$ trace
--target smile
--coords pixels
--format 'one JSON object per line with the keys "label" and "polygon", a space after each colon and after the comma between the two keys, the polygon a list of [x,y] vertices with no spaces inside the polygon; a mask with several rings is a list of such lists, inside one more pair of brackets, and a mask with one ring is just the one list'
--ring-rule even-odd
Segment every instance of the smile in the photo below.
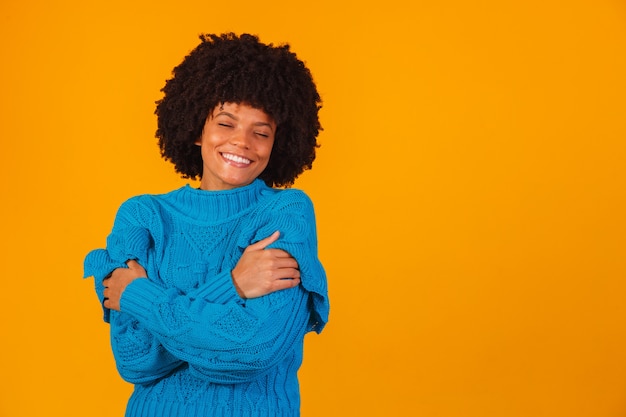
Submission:
{"label": "smile", "polygon": [[227,153],[221,153],[222,157],[230,161],[241,164],[245,164],[247,165],[251,163],[252,161],[246,158],[239,156]]}

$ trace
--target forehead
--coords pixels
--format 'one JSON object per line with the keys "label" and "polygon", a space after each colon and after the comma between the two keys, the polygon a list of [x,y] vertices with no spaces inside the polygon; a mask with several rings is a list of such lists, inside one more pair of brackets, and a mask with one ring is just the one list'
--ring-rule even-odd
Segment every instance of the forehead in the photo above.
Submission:
{"label": "forehead", "polygon": [[213,118],[221,115],[239,120],[240,119],[253,119],[264,122],[275,124],[273,118],[261,108],[254,107],[246,103],[225,102],[227,103],[221,103],[216,106],[215,107],[210,114]]}

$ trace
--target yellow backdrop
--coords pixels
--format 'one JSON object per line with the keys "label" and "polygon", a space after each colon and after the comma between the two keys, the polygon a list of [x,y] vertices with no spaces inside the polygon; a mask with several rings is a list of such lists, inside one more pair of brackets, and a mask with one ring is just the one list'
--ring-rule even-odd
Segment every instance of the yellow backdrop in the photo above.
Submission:
{"label": "yellow backdrop", "polygon": [[324,101],[322,144],[314,170],[302,176],[295,185],[307,191],[316,203],[321,257],[328,271],[332,319],[322,336],[307,335],[302,381],[303,416],[617,417],[626,415],[626,162],[626,6],[619,0],[450,1],[446,2],[391,0],[373,3],[322,0],[302,3],[284,0],[265,2],[150,1],[4,0],[0,7],[0,166],[2,182],[0,320],[0,416],[121,416],[131,388],[117,376],[91,281],[82,281],[82,259],[89,249],[103,245],[119,203],[135,194],[167,191],[185,184],[159,156],[155,138],[154,102],[171,70],[194,45],[200,32],[252,32],[267,42],[288,42],[313,71]]}

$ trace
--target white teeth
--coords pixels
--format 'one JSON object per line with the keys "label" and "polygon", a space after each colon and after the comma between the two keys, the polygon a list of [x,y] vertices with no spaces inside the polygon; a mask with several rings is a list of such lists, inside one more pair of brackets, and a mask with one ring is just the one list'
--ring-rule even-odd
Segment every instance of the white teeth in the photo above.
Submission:
{"label": "white teeth", "polygon": [[237,163],[250,164],[251,160],[236,155],[225,153],[221,154],[224,158]]}

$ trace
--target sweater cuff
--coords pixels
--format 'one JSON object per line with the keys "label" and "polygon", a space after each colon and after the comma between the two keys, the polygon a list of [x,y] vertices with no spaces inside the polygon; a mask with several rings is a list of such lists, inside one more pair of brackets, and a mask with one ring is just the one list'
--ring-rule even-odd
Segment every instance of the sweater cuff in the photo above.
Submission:
{"label": "sweater cuff", "polygon": [[201,298],[211,303],[223,305],[229,302],[233,301],[239,304],[244,304],[245,300],[241,298],[237,292],[233,283],[230,271],[226,271],[209,278],[209,281],[205,283],[192,293],[188,294],[196,298]]}
{"label": "sweater cuff", "polygon": [[153,306],[158,304],[158,300],[163,298],[164,294],[164,290],[159,286],[150,281],[148,278],[138,278],[128,285],[122,294],[120,302],[120,310],[133,316],[141,322],[145,323],[149,321],[152,315]]}

